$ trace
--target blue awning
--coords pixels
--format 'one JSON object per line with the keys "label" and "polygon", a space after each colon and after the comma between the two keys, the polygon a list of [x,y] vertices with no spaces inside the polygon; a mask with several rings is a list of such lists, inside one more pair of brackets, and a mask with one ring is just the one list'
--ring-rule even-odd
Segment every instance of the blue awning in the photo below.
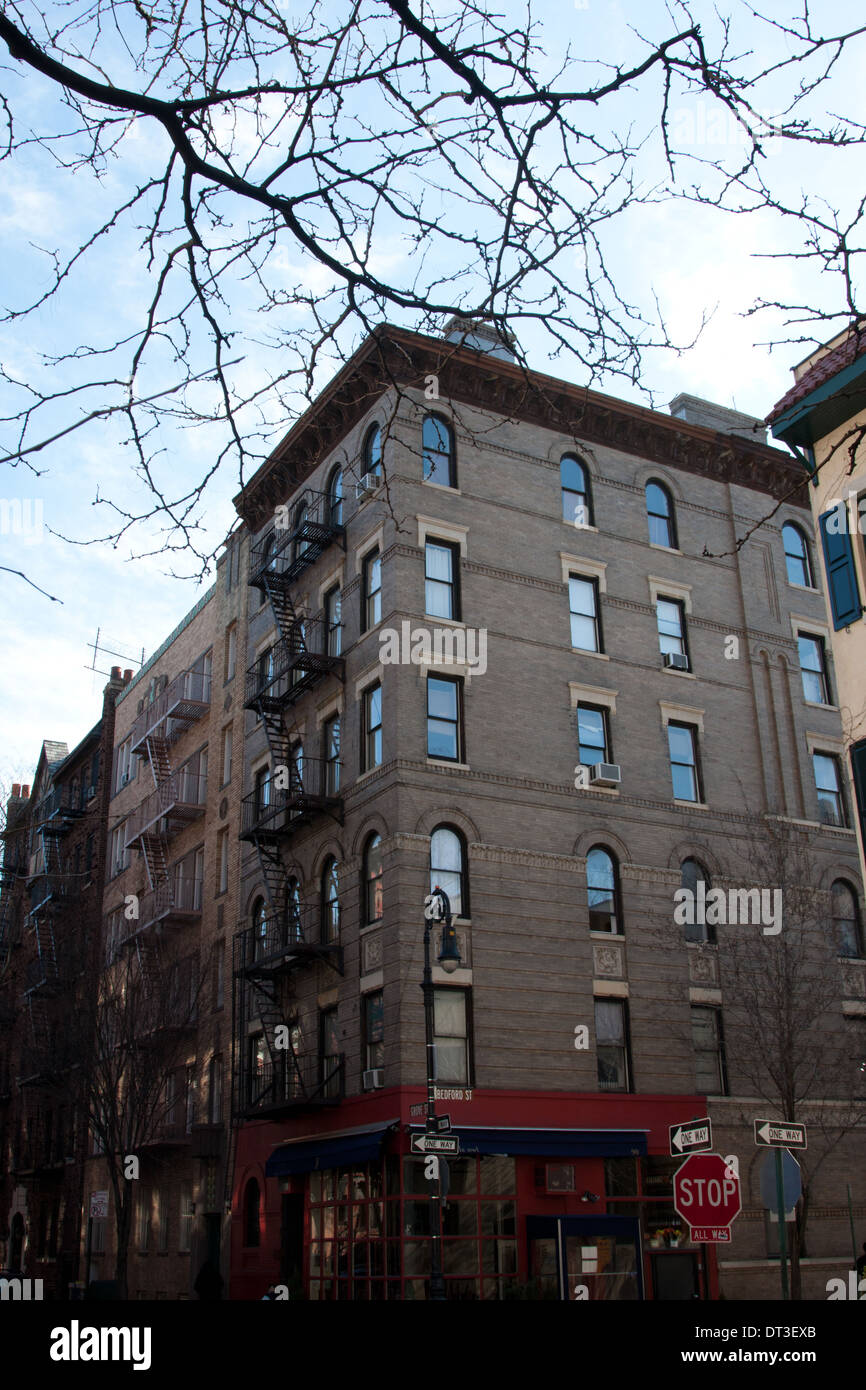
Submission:
{"label": "blue awning", "polygon": [[461,1151],[482,1154],[497,1154],[542,1156],[551,1158],[640,1156],[647,1155],[647,1132],[642,1130],[524,1129],[458,1127],[453,1131],[460,1139]]}
{"label": "blue awning", "polygon": [[377,1159],[380,1155],[383,1138],[394,1122],[364,1130],[333,1136],[324,1135],[316,1139],[288,1143],[275,1149],[266,1161],[265,1177],[280,1177],[312,1171],[351,1165]]}

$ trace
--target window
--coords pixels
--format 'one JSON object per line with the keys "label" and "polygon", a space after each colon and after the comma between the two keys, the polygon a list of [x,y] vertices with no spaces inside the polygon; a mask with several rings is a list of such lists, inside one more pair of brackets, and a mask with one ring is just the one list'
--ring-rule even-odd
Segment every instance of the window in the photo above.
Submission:
{"label": "window", "polygon": [[223,730],[222,761],[222,785],[225,785],[231,781],[232,767],[233,737],[232,727],[229,726]]}
{"label": "window", "polygon": [[802,530],[791,522],[782,526],[782,534],[788,583],[810,588],[814,588],[808,545]]}
{"label": "window", "polygon": [[381,474],[382,456],[382,448],[381,431],[378,424],[374,424],[367,433],[365,440],[363,452],[363,467],[364,473],[374,473],[377,477]]}
{"label": "window", "polygon": [[327,945],[338,941],[340,932],[339,879],[339,867],[335,858],[329,857],[326,861],[322,875],[321,905],[322,909],[322,941]]}
{"label": "window", "polygon": [[833,883],[831,891],[833,925],[838,953],[842,956],[858,958],[863,956],[863,941],[857,895],[851,885],[841,879]]}
{"label": "window", "polygon": [[186,1105],[185,1128],[187,1135],[191,1132],[193,1126],[196,1122],[197,1108],[197,1099],[198,1083],[194,1067],[187,1065],[185,1082],[186,1086]]}
{"label": "window", "polygon": [[457,546],[445,542],[427,540],[425,547],[425,612],[429,615],[456,621],[460,619],[458,579],[459,567],[459,551]]}
{"label": "window", "polygon": [[327,655],[331,657],[339,657],[341,653],[341,636],[342,632],[341,611],[341,590],[339,586],[334,586],[326,593],[324,601],[325,619],[327,638]]}
{"label": "window", "polygon": [[701,793],[697,755],[697,745],[696,730],[693,726],[672,721],[667,725],[671,772],[674,798],[678,800],[697,802],[701,801]]}
{"label": "window", "polygon": [[367,631],[376,626],[381,620],[382,613],[381,574],[381,557],[377,546],[365,556],[363,562],[363,598],[362,631]]}
{"label": "window", "polygon": [[831,704],[824,640],[821,636],[797,631],[797,638],[804,699],[811,702],[823,704]]}
{"label": "window", "polygon": [[673,654],[687,656],[685,636],[685,625],[684,604],[680,601],[659,597],[656,602],[657,622],[661,655]]}
{"label": "window", "polygon": [[628,1036],[627,1002],[619,999],[595,998],[595,1020],[598,1085],[601,1091],[631,1091],[631,1071]]}
{"label": "window", "polygon": [[610,761],[607,719],[608,712],[606,708],[579,703],[577,707],[578,739],[579,748],[578,753],[580,763],[589,766]]}
{"label": "window", "polygon": [[692,1034],[695,1060],[696,1091],[701,1094],[712,1095],[727,1095],[727,1084],[721,1014],[718,1009],[703,1007],[691,1007]]}
{"label": "window", "polygon": [[91,832],[87,837],[85,843],[85,873],[90,874],[93,868],[93,863],[95,840],[94,834]]}
{"label": "window", "polygon": [[252,912],[253,934],[253,948],[254,958],[258,959],[266,954],[268,935],[268,910],[264,898],[258,898],[254,903]]}
{"label": "window", "polygon": [[668,548],[677,548],[677,542],[672,499],[666,487],[657,481],[652,480],[646,484],[646,503],[650,543]]}
{"label": "window", "polygon": [[300,888],[296,877],[290,877],[288,881],[286,899],[287,903],[288,933],[289,941],[293,944],[302,942],[301,917]]}
{"label": "window", "polygon": [[363,692],[363,728],[362,771],[368,771],[382,764],[382,685],[377,683]]}
{"label": "window", "polygon": [[272,797],[272,780],[270,768],[266,765],[258,769],[254,775],[254,804],[255,820],[260,821],[266,818],[271,805]]}
{"label": "window", "polygon": [[846,517],[844,529],[838,526],[838,510],[834,509],[818,517],[827,580],[828,596],[835,630],[841,630],[859,619],[862,612],[851,537]]}
{"label": "window", "polygon": [[217,845],[218,879],[218,894],[226,892],[228,888],[229,856],[229,832],[227,827],[218,832]]}
{"label": "window", "polygon": [[844,800],[841,788],[838,758],[834,755],[815,751],[812,755],[815,781],[818,803],[818,816],[822,823],[841,826],[847,825]]}
{"label": "window", "polygon": [[258,1247],[260,1243],[260,1191],[257,1179],[251,1178],[247,1183],[244,1196],[244,1243],[246,1247]]}
{"label": "window", "polygon": [[146,1253],[149,1245],[150,1227],[150,1216],[151,1198],[149,1192],[143,1190],[138,1197],[136,1224],[137,1247],[140,1253]]}
{"label": "window", "polygon": [[187,1189],[182,1189],[180,1199],[179,1239],[178,1248],[181,1253],[190,1251],[191,1241],[194,1218],[194,1206],[191,1192]]}
{"label": "window", "polygon": [[460,833],[448,826],[438,826],[431,836],[430,891],[440,886],[447,894],[451,905],[452,917],[469,918],[468,876],[466,870],[466,857],[464,840]]}
{"label": "window", "polygon": [[213,1011],[220,1011],[224,1005],[225,964],[224,955],[224,946],[222,940],[218,939],[215,944],[214,951],[213,1003]]}
{"label": "window", "polygon": [[584,464],[574,455],[564,455],[560,466],[561,479],[562,519],[567,522],[579,526],[592,526],[593,522],[587,469]]}
{"label": "window", "polygon": [[275,679],[275,654],[273,648],[268,648],[259,655],[256,663],[257,675],[257,690],[259,694],[265,694]]}
{"label": "window", "polygon": [[338,713],[325,720],[323,728],[325,767],[325,795],[333,798],[338,794],[340,783],[340,717]]}
{"label": "window", "polygon": [[264,1091],[266,1074],[266,1047],[263,1033],[259,1032],[248,1037],[247,1042],[247,1067],[246,1080],[248,1092],[247,1101],[252,1104],[260,1099]]}
{"label": "window", "polygon": [[293,539],[293,560],[299,560],[310,548],[310,542],[307,536],[309,507],[306,501],[301,501],[296,507],[294,512],[292,529]]}
{"label": "window", "polygon": [[[686,858],[681,865],[681,888],[686,889],[692,894],[692,901],[696,906],[698,895],[698,885],[701,881],[705,885],[704,895],[710,891],[711,885],[709,876],[701,863],[693,858]],[[716,942],[715,925],[696,920],[691,923],[685,922],[685,937],[686,941],[705,942]],[[696,909],[692,915],[695,919],[706,916],[704,912],[698,913]]]}
{"label": "window", "polygon": [[130,865],[130,851],[125,846],[126,822],[111,831],[109,849],[108,876],[110,878],[124,871]]}
{"label": "window", "polygon": [[225,674],[224,678],[227,683],[234,677],[236,669],[237,645],[237,628],[236,624],[232,624],[227,630],[226,636],[225,659]]}
{"label": "window", "polygon": [[336,467],[332,471],[328,482],[327,491],[329,523],[333,528],[343,525],[343,475],[340,467]]}
{"label": "window", "polygon": [[462,760],[460,728],[461,682],[458,678],[427,677],[427,753],[429,757],[458,762]]}
{"label": "window", "polygon": [[320,1060],[322,1093],[325,1098],[334,1098],[341,1094],[341,1057],[339,1041],[338,1016],[337,1007],[320,1012]]}
{"label": "window", "polygon": [[363,860],[364,898],[364,923],[369,924],[380,921],[383,915],[383,869],[381,836],[374,834],[368,838]]}
{"label": "window", "polygon": [[169,1246],[169,1204],[165,1191],[157,1190],[154,1195],[154,1202],[157,1226],[158,1240],[158,1252],[167,1253]]}
{"label": "window", "polygon": [[131,751],[132,741],[131,737],[122,742],[117,749],[116,775],[115,792],[119,791],[132,779],[133,771],[133,764]]}
{"label": "window", "polygon": [[468,1025],[467,991],[453,988],[435,988],[434,993],[434,1020],[435,1080],[441,1084],[470,1084],[470,1055]]}
{"label": "window", "polygon": [[614,857],[605,847],[595,846],[589,851],[586,862],[587,892],[590,930],[618,934],[622,933],[619,905],[618,865]]}
{"label": "window", "polygon": [[300,741],[296,740],[290,744],[289,755],[289,765],[290,787],[292,791],[302,791],[304,782],[304,759],[303,746]]}
{"label": "window", "polygon": [[383,991],[379,990],[363,997],[364,1070],[382,1068],[384,1064],[384,1022]]}
{"label": "window", "polygon": [[598,583],[595,579],[569,575],[569,594],[571,629],[571,643],[573,647],[583,650],[597,652],[601,651],[601,628],[599,616]]}
{"label": "window", "polygon": [[456,488],[455,454],[452,429],[449,423],[440,416],[431,414],[425,417],[422,428],[423,470],[423,480],[447,487]]}

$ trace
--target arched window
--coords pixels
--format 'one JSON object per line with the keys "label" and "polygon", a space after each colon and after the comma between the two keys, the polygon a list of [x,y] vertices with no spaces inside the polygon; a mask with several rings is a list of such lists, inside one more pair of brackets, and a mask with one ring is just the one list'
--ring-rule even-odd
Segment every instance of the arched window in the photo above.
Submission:
{"label": "arched window", "polygon": [[863,943],[859,910],[856,892],[845,880],[838,880],[833,883],[831,891],[833,926],[839,955],[849,957],[861,957],[863,953]]}
{"label": "arched window", "polygon": [[[260,554],[260,570],[273,570],[276,562],[274,555],[276,540],[275,532],[271,530],[263,541]],[[260,606],[266,604],[268,595],[263,587],[260,591]]]}
{"label": "arched window", "polygon": [[327,490],[329,520],[332,527],[340,526],[343,522],[343,480],[342,469],[338,466],[332,472],[329,479]]}
{"label": "arched window", "polygon": [[364,472],[378,475],[381,469],[382,459],[382,452],[381,431],[378,424],[374,424],[368,431],[365,440],[363,452]]}
{"label": "arched window", "polygon": [[258,1182],[255,1178],[251,1178],[246,1185],[244,1200],[244,1221],[245,1243],[246,1247],[258,1247],[260,1243],[260,1190]]}
{"label": "arched window", "polygon": [[455,454],[453,432],[449,423],[441,416],[430,414],[424,418],[422,429],[423,480],[454,488],[456,485]]}
{"label": "arched window", "polygon": [[595,846],[588,852],[586,864],[587,892],[590,930],[607,932],[613,934],[622,934],[619,905],[618,867],[615,857],[603,846]]}
{"label": "arched window", "polygon": [[289,877],[287,884],[286,898],[287,914],[288,938],[290,945],[302,941],[300,903],[300,891],[297,877]]}
{"label": "arched window", "polygon": [[814,588],[808,545],[805,535],[798,526],[792,523],[785,523],[782,528],[787,578],[789,583],[810,588]]}
{"label": "arched window", "polygon": [[430,889],[431,893],[438,885],[446,892],[450,900],[452,917],[469,918],[469,898],[464,837],[457,831],[449,826],[439,826],[431,834]]}
{"label": "arched window", "polygon": [[383,913],[383,872],[381,835],[373,834],[367,841],[363,860],[364,892],[364,921],[369,924],[381,920]]}
{"label": "arched window", "polygon": [[677,543],[673,502],[666,487],[657,481],[651,480],[646,485],[646,500],[649,534],[649,538],[652,543],[669,548],[677,548]]}
{"label": "arched window", "polygon": [[255,959],[259,959],[266,954],[268,931],[268,917],[267,906],[263,898],[257,898],[254,904],[252,912],[253,936],[253,955]]}
{"label": "arched window", "polygon": [[593,526],[588,472],[584,464],[575,455],[565,455],[561,462],[561,481],[562,513],[563,521],[579,526]]}
{"label": "arched window", "polygon": [[339,939],[340,923],[339,892],[339,868],[336,859],[330,857],[325,864],[322,875],[322,893],[321,897],[322,913],[322,940],[326,945],[335,942]]}
{"label": "arched window", "polygon": [[[716,941],[715,926],[705,922],[705,898],[711,887],[710,877],[703,865],[696,859],[689,857],[681,863],[681,888],[688,890],[692,895],[690,904],[691,910],[687,911],[685,926],[685,939],[689,941],[702,942],[712,942]],[[703,891],[698,889],[699,882],[704,885]]]}

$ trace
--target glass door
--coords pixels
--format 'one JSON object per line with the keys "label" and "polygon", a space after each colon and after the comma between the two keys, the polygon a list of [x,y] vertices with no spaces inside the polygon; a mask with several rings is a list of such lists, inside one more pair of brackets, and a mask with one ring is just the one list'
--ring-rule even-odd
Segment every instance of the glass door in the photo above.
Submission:
{"label": "glass door", "polygon": [[530,1277],[541,1298],[569,1301],[634,1301],[644,1298],[640,1253],[639,1223],[630,1217],[527,1217]]}

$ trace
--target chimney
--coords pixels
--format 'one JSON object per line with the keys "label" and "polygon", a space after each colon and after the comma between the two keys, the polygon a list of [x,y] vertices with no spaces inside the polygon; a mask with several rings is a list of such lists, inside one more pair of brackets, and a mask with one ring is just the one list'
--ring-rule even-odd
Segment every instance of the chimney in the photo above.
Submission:
{"label": "chimney", "polygon": [[121,672],[119,666],[111,666],[111,680],[120,682],[121,678]]}
{"label": "chimney", "polygon": [[739,435],[760,443],[766,443],[766,429],[764,423],[746,414],[686,393],[680,393],[669,404],[670,413],[674,418],[723,433]]}
{"label": "chimney", "polygon": [[126,686],[131,682],[133,675],[133,670],[130,668],[123,670],[123,685]]}
{"label": "chimney", "polygon": [[22,798],[27,799],[30,795],[30,788],[29,784],[22,785],[21,792]]}
{"label": "chimney", "polygon": [[20,798],[21,792],[21,788],[19,783],[13,783],[12,788],[11,794],[13,798]]}

